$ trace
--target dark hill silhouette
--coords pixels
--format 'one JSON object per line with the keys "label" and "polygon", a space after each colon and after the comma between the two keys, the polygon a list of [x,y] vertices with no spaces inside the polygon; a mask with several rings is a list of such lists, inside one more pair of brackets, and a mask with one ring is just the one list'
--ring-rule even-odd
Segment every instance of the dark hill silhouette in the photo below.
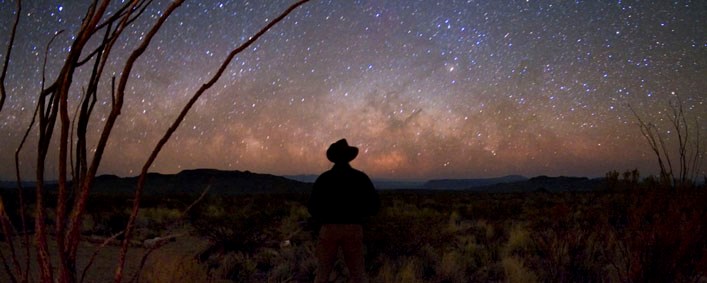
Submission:
{"label": "dark hill silhouette", "polygon": [[[185,170],[176,174],[169,174],[149,173],[145,185],[145,194],[152,195],[159,195],[180,193],[185,194],[200,193],[211,183],[209,194],[222,194],[231,195],[251,193],[283,193],[308,192],[312,185],[274,175],[253,173],[248,171],[224,171],[213,169],[196,169],[194,170]],[[112,175],[103,175],[96,178],[93,190],[97,193],[132,193],[137,182],[137,177],[129,177],[123,178]]]}

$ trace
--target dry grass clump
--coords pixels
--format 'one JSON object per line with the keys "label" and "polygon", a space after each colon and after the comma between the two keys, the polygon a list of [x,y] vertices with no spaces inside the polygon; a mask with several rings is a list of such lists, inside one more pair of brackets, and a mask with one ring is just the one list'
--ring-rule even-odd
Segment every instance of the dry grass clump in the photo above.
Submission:
{"label": "dry grass clump", "polygon": [[179,257],[165,256],[158,256],[152,259],[152,263],[144,268],[141,277],[145,282],[163,283],[182,282],[216,282],[210,274],[206,266],[200,264],[197,260],[192,257],[186,256]]}
{"label": "dry grass clump", "polygon": [[538,282],[537,276],[523,264],[522,260],[521,260],[514,256],[510,256],[502,258],[502,263],[504,270],[505,281],[511,283],[521,282],[526,283],[531,283]]}

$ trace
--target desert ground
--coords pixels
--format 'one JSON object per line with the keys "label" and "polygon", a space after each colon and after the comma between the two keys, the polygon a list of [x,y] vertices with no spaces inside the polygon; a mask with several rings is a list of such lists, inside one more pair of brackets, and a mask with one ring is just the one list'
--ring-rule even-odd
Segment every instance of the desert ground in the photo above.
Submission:
{"label": "desert ground", "polygon": [[[372,282],[639,282],[649,280],[680,282],[704,282],[707,269],[707,230],[705,226],[707,193],[703,188],[677,192],[643,187],[584,192],[565,192],[487,193],[456,191],[402,190],[381,191],[383,210],[366,225],[365,235],[367,272]],[[186,213],[181,212],[194,196],[148,198],[138,220],[138,232],[128,257],[126,282],[132,278],[144,282],[312,282],[317,262],[313,253],[316,240],[316,226],[310,223],[306,207],[307,193],[280,193],[276,194],[248,194],[232,196],[208,196]],[[102,239],[117,232],[128,212],[110,196],[101,196],[93,200],[94,205],[86,220],[78,266],[80,274]],[[103,282],[111,280],[118,252],[118,246],[108,245],[101,250],[87,274],[84,282]],[[160,236],[175,236],[173,240],[151,253],[137,278],[133,277],[147,248],[140,244]],[[331,280],[345,283],[346,268],[339,261]],[[4,243],[1,250],[6,257],[10,251]],[[4,283],[8,273],[2,272]]]}

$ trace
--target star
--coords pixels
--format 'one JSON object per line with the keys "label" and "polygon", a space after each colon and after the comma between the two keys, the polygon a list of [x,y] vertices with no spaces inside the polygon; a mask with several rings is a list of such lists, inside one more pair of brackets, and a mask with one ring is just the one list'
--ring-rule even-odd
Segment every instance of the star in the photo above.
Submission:
{"label": "star", "polygon": [[[488,177],[513,174],[546,175],[603,176],[606,171],[638,168],[641,172],[657,174],[657,165],[628,105],[659,127],[669,143],[677,139],[666,116],[670,103],[680,98],[690,121],[702,121],[706,117],[707,13],[700,1],[620,3],[585,1],[313,1],[299,8],[231,62],[222,78],[196,104],[150,170],[171,174],[187,168],[212,168],[282,174],[318,173],[330,166],[323,153],[330,143],[342,138],[363,149],[355,165],[376,178],[421,179],[425,178]],[[285,1],[187,1],[165,24],[131,73],[125,105],[98,173],[133,176],[190,96],[213,74],[226,55],[291,4]],[[53,35],[64,30],[49,47],[45,71],[48,82],[55,78],[88,6],[81,1],[33,1],[24,7],[6,81],[9,96],[0,115],[0,180],[14,179],[14,152],[30,122],[42,81],[44,49]],[[143,20],[132,23],[117,45],[101,85],[89,142],[93,147],[110,106],[109,77],[119,75],[126,58],[167,4],[151,3]],[[4,53],[15,12],[13,1],[0,2],[0,42]],[[31,134],[21,155],[23,176],[32,176],[36,134]],[[79,69],[70,93],[71,110],[79,103],[90,66]],[[705,136],[707,123],[701,122],[693,130]],[[51,153],[47,164],[55,164],[56,153]],[[698,170],[705,175],[705,164]]]}

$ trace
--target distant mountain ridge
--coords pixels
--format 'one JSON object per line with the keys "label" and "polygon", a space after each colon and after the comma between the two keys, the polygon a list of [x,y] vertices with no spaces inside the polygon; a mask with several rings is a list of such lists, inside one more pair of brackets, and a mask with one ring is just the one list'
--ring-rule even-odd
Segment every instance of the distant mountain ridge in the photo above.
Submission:
{"label": "distant mountain ridge", "polygon": [[463,179],[435,179],[427,181],[422,187],[426,189],[458,190],[483,187],[500,184],[526,181],[529,178],[519,175],[509,175],[507,176],[492,178]]}

